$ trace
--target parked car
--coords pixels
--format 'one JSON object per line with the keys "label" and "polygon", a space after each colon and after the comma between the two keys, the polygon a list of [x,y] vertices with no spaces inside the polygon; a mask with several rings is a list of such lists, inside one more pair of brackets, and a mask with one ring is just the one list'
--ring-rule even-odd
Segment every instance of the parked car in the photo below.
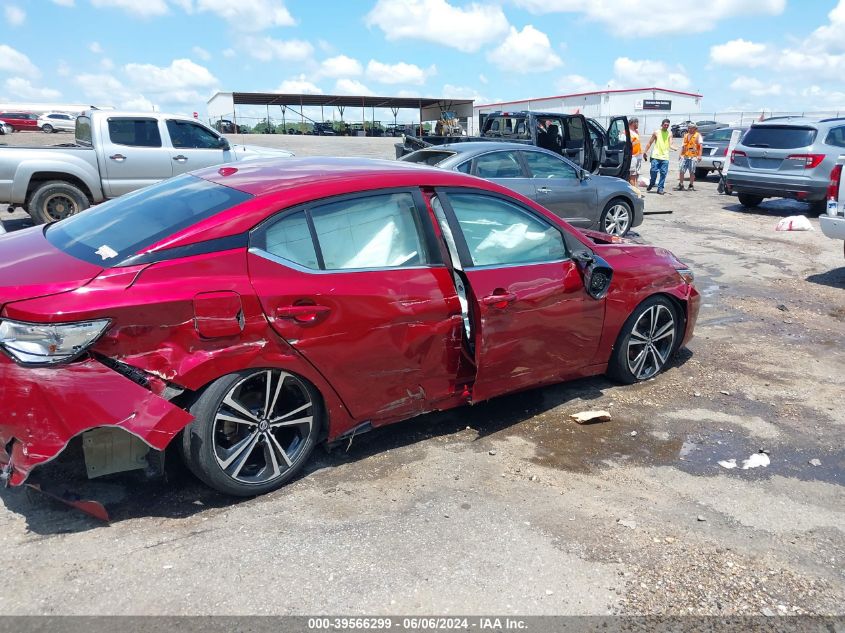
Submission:
{"label": "parked car", "polygon": [[0,147],[0,204],[25,207],[36,223],[52,222],[74,214],[90,206],[197,168],[264,156],[293,156],[291,152],[273,148],[232,145],[218,133],[191,118],[154,112],[137,113],[93,110],[78,117],[76,129],[76,145],[52,147]]}
{"label": "parked car", "polygon": [[0,120],[0,135],[12,134],[13,130],[10,126],[5,123],[5,121]]}
{"label": "parked car", "polygon": [[686,133],[688,126],[695,122],[689,120],[676,124],[672,124],[670,127],[670,131],[673,137],[678,138],[682,137]]}
{"label": "parked car", "polygon": [[765,198],[774,197],[790,198],[809,202],[819,213],[824,211],[830,174],[838,157],[845,149],[845,118],[814,119],[799,117],[779,117],[752,124],[730,157],[731,165],[727,175],[727,183],[738,196],[740,203],[747,207],[758,206]]}
{"label": "parked car", "polygon": [[0,410],[0,462],[9,484],[21,485],[33,469],[62,453],[71,441],[110,449],[97,452],[98,473],[145,467],[175,440],[191,470],[208,485],[230,495],[256,495],[278,488],[295,475],[318,442],[338,442],[373,428],[433,410],[443,410],[566,379],[607,373],[625,384],[650,379],[665,368],[676,350],[691,338],[700,303],[691,271],[668,251],[595,232],[581,233],[538,204],[497,184],[455,172],[395,162],[322,158],[248,162],[179,176],[48,226],[26,229],[0,238]]}
{"label": "parked car", "polygon": [[843,240],[843,254],[845,254],[845,188],[843,184],[842,172],[845,167],[845,155],[840,155],[831,171],[827,192],[827,204],[826,215],[821,215],[819,219],[822,233],[832,239]]}
{"label": "parked car", "polygon": [[329,121],[324,122],[318,122],[314,124],[313,133],[314,135],[335,136],[336,134],[333,123]]}
{"label": "parked car", "polygon": [[639,190],[620,178],[590,174],[555,152],[531,146],[513,143],[470,142],[443,145],[418,151],[403,157],[402,161],[430,165],[470,174],[496,182],[534,200],[575,226],[603,231],[609,234],[623,236],[633,227],[642,224],[644,203]]}
{"label": "parked car", "polygon": [[54,133],[64,131],[73,132],[75,129],[76,116],[63,113],[47,113],[39,116],[37,120],[38,127],[45,133]]}
{"label": "parked car", "polygon": [[742,135],[747,131],[748,127],[728,127],[721,128],[703,136],[702,151],[702,155],[701,160],[696,168],[695,175],[696,179],[703,179],[712,171],[717,170],[713,161],[719,161],[724,169],[728,160],[728,149],[733,131],[738,129]]}
{"label": "parked car", "polygon": [[230,120],[220,119],[214,123],[214,129],[225,134],[233,134],[237,133],[244,134],[250,133],[248,126],[237,125]]}
{"label": "parked car", "polygon": [[0,115],[0,120],[3,120],[13,131],[34,131],[40,129],[38,123],[38,115],[32,113],[22,112],[2,112]]}
{"label": "parked car", "polygon": [[[728,124],[710,120],[703,120],[695,122],[697,130],[702,136],[716,130],[728,127]],[[670,130],[675,138],[680,138],[687,132],[688,128],[692,121],[686,121],[682,123],[670,126]]]}

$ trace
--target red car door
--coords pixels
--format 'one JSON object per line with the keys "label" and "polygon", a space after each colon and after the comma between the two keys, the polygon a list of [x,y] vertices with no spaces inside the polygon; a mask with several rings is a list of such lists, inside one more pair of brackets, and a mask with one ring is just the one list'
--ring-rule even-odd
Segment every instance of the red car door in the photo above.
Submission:
{"label": "red car door", "polygon": [[592,298],[586,293],[577,265],[568,255],[561,228],[554,226],[539,214],[495,194],[453,190],[439,193],[451,230],[455,237],[474,305],[476,331],[474,335],[477,373],[472,396],[474,401],[485,400],[506,392],[578,375],[583,368],[592,364],[600,340],[606,302]]}
{"label": "red car door", "polygon": [[258,228],[252,236],[249,258],[250,277],[271,326],[322,373],[338,393],[356,419],[377,423],[411,416],[454,393],[462,339],[461,310],[452,278],[433,245],[433,234],[419,191],[392,191],[347,197],[285,211]]}

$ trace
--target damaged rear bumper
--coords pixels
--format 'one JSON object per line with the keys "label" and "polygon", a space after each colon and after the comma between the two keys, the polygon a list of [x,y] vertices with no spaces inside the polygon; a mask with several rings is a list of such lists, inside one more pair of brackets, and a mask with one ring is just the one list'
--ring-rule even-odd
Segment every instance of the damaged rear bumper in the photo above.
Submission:
{"label": "damaged rear bumper", "polygon": [[32,469],[53,459],[63,451],[71,439],[85,431],[101,427],[119,428],[135,435],[155,450],[163,450],[176,434],[192,420],[191,414],[94,359],[51,367],[26,367],[18,365],[6,356],[0,353],[0,464],[6,482],[16,487],[25,482]]}

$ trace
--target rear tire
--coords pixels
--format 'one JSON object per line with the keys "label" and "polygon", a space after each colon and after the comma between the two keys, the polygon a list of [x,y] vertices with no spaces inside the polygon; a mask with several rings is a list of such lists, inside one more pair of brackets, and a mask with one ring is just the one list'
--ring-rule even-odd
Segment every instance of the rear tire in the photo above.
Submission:
{"label": "rear tire", "polygon": [[705,168],[696,168],[694,173],[697,180],[702,180],[706,179],[710,171],[709,169]]}
{"label": "rear tire", "polygon": [[628,318],[622,328],[616,342],[607,370],[609,376],[622,383],[629,384],[650,379],[664,370],[677,349],[681,336],[681,315],[675,305],[667,298],[657,295],[644,300]]}
{"label": "rear tire", "polygon": [[762,197],[745,194],[738,194],[738,199],[741,205],[745,207],[751,208],[759,206],[762,202],[764,198]]}
{"label": "rear tire", "polygon": [[86,195],[76,186],[64,181],[49,181],[40,185],[32,195],[27,206],[27,210],[35,222],[41,224],[57,221],[78,213],[88,208],[90,203]]}
{"label": "rear tire", "polygon": [[49,133],[47,134],[53,133],[54,130],[51,124],[45,124],[42,127],[42,131],[45,133]]}
{"label": "rear tire", "polygon": [[624,237],[630,229],[633,221],[633,213],[632,208],[629,202],[620,198],[609,201],[600,217],[599,226],[600,230],[610,235],[615,235],[620,237]]}

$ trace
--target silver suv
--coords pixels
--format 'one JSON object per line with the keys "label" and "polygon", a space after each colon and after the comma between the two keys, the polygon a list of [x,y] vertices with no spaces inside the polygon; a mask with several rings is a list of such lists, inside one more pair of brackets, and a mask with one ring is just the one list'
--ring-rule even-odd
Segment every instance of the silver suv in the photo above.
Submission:
{"label": "silver suv", "polygon": [[817,119],[794,117],[782,117],[754,123],[733,151],[727,178],[728,185],[737,193],[741,204],[747,207],[757,206],[767,197],[785,197],[809,202],[816,211],[823,212],[830,173],[839,155],[843,153],[845,146],[845,118]]}

